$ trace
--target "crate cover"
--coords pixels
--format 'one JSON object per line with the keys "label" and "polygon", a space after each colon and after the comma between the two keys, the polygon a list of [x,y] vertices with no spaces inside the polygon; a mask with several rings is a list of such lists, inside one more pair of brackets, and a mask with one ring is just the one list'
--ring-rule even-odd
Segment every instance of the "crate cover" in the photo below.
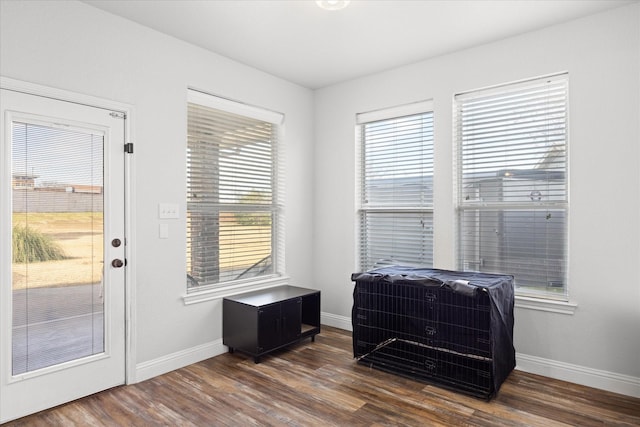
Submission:
{"label": "crate cover", "polygon": [[[513,276],[397,266],[391,266],[351,275],[355,283],[352,315],[354,356],[361,362],[385,370],[433,382],[480,397],[490,398],[499,390],[500,386],[515,366],[515,350],[513,346],[514,303]],[[434,365],[425,368],[425,363]]]}

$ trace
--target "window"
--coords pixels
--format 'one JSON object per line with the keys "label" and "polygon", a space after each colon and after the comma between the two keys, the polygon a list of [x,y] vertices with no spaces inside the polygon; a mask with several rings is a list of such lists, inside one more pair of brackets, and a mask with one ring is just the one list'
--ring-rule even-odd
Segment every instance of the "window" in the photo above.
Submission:
{"label": "window", "polygon": [[359,114],[357,127],[359,154],[358,214],[359,218],[359,267],[364,271],[388,264],[399,264],[431,267],[433,263],[433,116],[430,103],[422,102],[392,109]]}
{"label": "window", "polygon": [[283,262],[282,237],[282,192],[280,188],[282,169],[278,162],[279,136],[283,115],[190,90],[188,100],[187,175],[187,285],[190,290],[255,278],[272,277],[281,274]]}
{"label": "window", "polygon": [[567,185],[568,97],[567,74],[455,95],[455,126],[458,157],[458,185],[459,267],[464,270],[512,274],[515,278],[516,292],[521,295],[566,299],[567,233],[568,191]]}

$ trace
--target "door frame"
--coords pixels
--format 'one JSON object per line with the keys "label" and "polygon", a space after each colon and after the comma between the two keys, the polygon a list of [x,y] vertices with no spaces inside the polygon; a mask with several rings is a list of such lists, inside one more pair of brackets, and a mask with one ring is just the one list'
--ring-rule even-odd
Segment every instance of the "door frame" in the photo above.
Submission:
{"label": "door frame", "polygon": [[[130,231],[135,229],[135,218],[130,214],[135,211],[135,186],[133,181],[135,166],[135,156],[126,154],[124,168],[124,220],[125,258],[128,262],[124,273],[125,277],[125,373],[125,384],[131,384],[136,382],[136,370],[135,362],[136,358],[135,321],[135,262],[135,247],[134,234]],[[134,109],[132,105],[87,95],[0,76],[0,88],[24,93],[113,111],[125,114],[124,127],[125,144],[133,141],[134,127],[133,128]]]}

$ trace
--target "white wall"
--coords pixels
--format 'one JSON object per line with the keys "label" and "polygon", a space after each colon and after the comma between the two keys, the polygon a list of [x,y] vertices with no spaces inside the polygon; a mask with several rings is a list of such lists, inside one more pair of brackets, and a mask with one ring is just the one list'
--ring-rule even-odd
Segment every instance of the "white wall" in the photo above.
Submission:
{"label": "white wall", "polygon": [[[286,185],[286,224],[287,228],[286,253],[292,283],[301,285],[312,268],[311,247],[312,186],[313,92],[78,2],[72,1],[2,1],[0,13],[0,76],[11,78],[131,104],[135,108],[132,123],[135,129],[132,141],[135,145],[133,183],[135,204],[133,210],[135,254],[130,260],[135,272],[133,287],[136,299],[134,332],[137,367],[159,362],[161,366],[149,371],[157,373],[181,363],[180,354],[205,346],[206,355],[221,338],[221,300],[185,306],[182,297],[185,293],[185,254],[186,98],[188,86],[285,113],[286,170],[289,178]],[[169,239],[159,240],[157,211],[159,202],[180,203],[182,219],[169,221]],[[161,364],[164,357],[177,360]]]}
{"label": "white wall", "polygon": [[433,98],[435,108],[435,268],[456,268],[454,232],[455,221],[452,162],[452,102],[454,93],[564,71],[570,74],[570,147],[569,288],[571,301],[579,304],[574,315],[568,315],[517,308],[515,315],[515,341],[519,367],[640,396],[640,223],[640,153],[639,149],[640,91],[640,6],[636,4],[616,10],[329,87],[316,91],[316,108],[314,258],[314,286],[323,291],[323,310],[337,323],[350,317],[352,285],[348,277],[356,268],[354,123],[356,113]]}

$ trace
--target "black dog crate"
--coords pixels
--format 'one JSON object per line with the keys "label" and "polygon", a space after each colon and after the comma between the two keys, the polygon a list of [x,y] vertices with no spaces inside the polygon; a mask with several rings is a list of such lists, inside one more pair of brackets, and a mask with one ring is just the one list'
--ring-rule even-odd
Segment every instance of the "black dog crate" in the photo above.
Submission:
{"label": "black dog crate", "polygon": [[351,275],[355,285],[352,315],[354,355],[360,363],[379,369],[451,388],[481,398],[490,399],[515,366],[515,350],[513,346],[513,276],[393,266]]}

